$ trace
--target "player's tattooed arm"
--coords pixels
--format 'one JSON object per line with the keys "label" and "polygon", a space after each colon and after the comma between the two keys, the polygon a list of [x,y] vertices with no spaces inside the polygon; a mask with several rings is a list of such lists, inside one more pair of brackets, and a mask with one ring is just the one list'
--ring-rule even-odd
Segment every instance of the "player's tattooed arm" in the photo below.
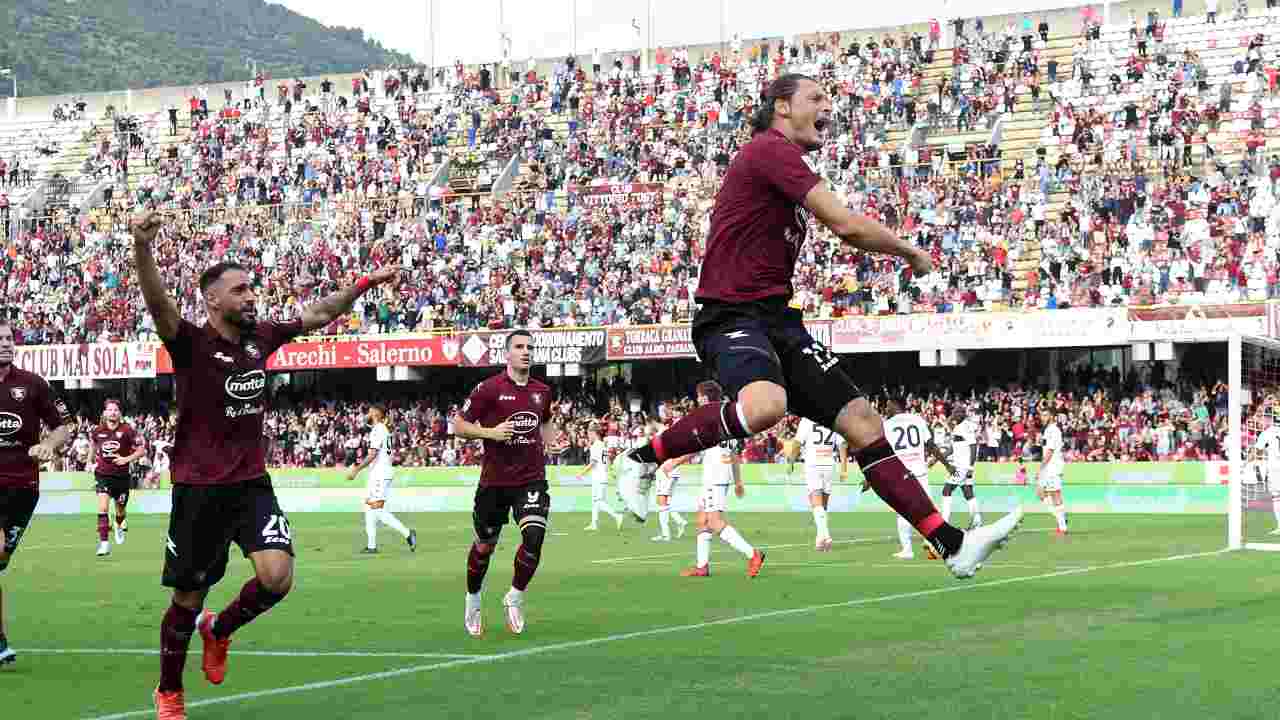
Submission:
{"label": "player's tattooed arm", "polygon": [[68,423],[59,426],[52,431],[39,443],[31,447],[28,452],[29,456],[40,462],[47,462],[52,460],[66,443],[70,437],[73,425]]}
{"label": "player's tattooed arm", "polygon": [[327,326],[349,311],[357,298],[372,288],[387,282],[397,277],[400,271],[400,266],[389,266],[380,269],[369,275],[362,278],[352,285],[337,291],[305,307],[301,315],[302,329],[304,333],[313,331]]}
{"label": "player's tattooed arm", "polygon": [[134,217],[130,222],[130,228],[134,241],[134,259],[140,287],[149,312],[153,319],[157,333],[163,340],[171,340],[177,336],[181,317],[176,305],[168,293],[157,266],[151,246],[163,224],[162,216],[156,212],[148,212]]}

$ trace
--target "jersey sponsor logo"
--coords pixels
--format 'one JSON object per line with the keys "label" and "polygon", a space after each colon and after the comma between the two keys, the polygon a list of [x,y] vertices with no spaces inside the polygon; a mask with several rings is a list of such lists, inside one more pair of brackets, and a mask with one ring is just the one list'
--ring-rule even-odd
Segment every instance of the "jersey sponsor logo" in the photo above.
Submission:
{"label": "jersey sponsor logo", "polygon": [[23,427],[23,420],[19,415],[9,412],[0,412],[0,437],[12,435],[20,431]]}
{"label": "jersey sponsor logo", "polygon": [[226,394],[237,400],[252,400],[260,397],[265,389],[266,383],[265,371],[260,370],[255,370],[228,377],[225,383]]}
{"label": "jersey sponsor logo", "polygon": [[518,398],[512,395],[499,395],[499,401],[514,401]]}
{"label": "jersey sponsor logo", "polygon": [[112,457],[116,455],[120,448],[120,443],[116,441],[109,441],[104,443],[100,446],[101,450],[101,454],[108,457]]}
{"label": "jersey sponsor logo", "polygon": [[14,401],[21,402],[27,397],[27,388],[23,387],[15,387],[10,389],[10,394]]}
{"label": "jersey sponsor logo", "polygon": [[539,419],[537,415],[528,411],[522,411],[512,414],[507,421],[511,423],[514,432],[522,435],[531,433],[538,427]]}
{"label": "jersey sponsor logo", "polygon": [[734,332],[725,333],[724,336],[731,339],[742,339],[748,337],[749,333],[742,331],[732,331]]}
{"label": "jersey sponsor logo", "polygon": [[251,359],[256,360],[261,359],[261,353],[255,343],[246,343],[244,346],[244,351]]}

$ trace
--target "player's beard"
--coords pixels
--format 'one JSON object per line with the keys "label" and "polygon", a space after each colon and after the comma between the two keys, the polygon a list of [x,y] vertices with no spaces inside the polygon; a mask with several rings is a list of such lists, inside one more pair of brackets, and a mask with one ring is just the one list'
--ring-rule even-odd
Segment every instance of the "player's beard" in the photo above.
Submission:
{"label": "player's beard", "polygon": [[256,314],[252,315],[248,315],[242,311],[238,310],[227,314],[226,321],[235,326],[245,333],[252,333],[256,328],[257,323]]}

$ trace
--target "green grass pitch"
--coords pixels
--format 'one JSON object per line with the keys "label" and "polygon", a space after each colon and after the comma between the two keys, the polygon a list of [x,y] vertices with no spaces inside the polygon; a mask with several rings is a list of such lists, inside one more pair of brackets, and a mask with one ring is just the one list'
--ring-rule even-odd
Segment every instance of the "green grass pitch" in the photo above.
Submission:
{"label": "green grass pitch", "polygon": [[[420,532],[421,548],[412,555],[396,535],[382,529],[382,554],[362,557],[362,517],[297,513],[292,519],[299,554],[297,585],[288,600],[235,636],[226,684],[210,687],[200,671],[200,640],[194,639],[185,677],[190,719],[270,718],[274,720],[471,718],[971,718],[1272,718],[1280,695],[1273,677],[1280,640],[1280,575],[1271,552],[1224,553],[1224,516],[1075,516],[1070,537],[1055,537],[1050,516],[1034,513],[1010,545],[972,581],[954,581],[939,562],[894,560],[894,524],[890,514],[833,514],[834,552],[816,553],[807,514],[739,514],[732,519],[748,540],[769,550],[760,578],[745,578],[745,560],[717,541],[710,578],[678,578],[693,556],[692,534],[666,545],[649,541],[657,523],[584,533],[585,515],[557,515],[527,599],[527,631],[518,638],[506,631],[501,608],[517,537],[510,526],[490,569],[485,601],[486,637],[472,640],[462,629],[465,550],[470,541],[469,517],[459,514],[403,515]],[[158,623],[169,599],[159,580],[164,543],[163,516],[134,516],[128,543],[97,559],[94,517],[37,516],[3,582],[10,641],[20,660],[0,673],[3,717],[34,720],[153,717],[149,697],[158,677]],[[227,578],[210,594],[210,608],[223,607],[250,573],[248,562],[234,556]]]}

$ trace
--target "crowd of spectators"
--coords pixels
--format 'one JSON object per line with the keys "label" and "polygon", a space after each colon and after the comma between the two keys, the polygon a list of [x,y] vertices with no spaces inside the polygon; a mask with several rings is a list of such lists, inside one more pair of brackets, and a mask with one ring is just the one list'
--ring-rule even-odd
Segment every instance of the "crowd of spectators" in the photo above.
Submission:
{"label": "crowd of spectators", "polygon": [[[171,210],[174,218],[158,243],[157,257],[185,316],[200,317],[194,279],[209,263],[233,258],[251,267],[259,281],[264,316],[284,316],[373,266],[394,262],[407,268],[400,285],[367,297],[325,334],[362,334],[454,328],[661,323],[687,320],[714,190],[734,153],[749,137],[748,119],[768,81],[785,70],[813,74],[831,90],[836,114],[831,140],[813,162],[855,210],[877,218],[935,254],[937,271],[918,278],[897,261],[855,252],[818,228],[805,245],[796,282],[798,300],[811,316],[1251,300],[1279,293],[1280,203],[1274,202],[1280,161],[1264,152],[1280,99],[1272,28],[1259,15],[1204,25],[1202,18],[1134,21],[1131,33],[1101,29],[1092,18],[1070,56],[1051,51],[1048,21],[1029,16],[997,29],[957,20],[954,48],[941,50],[941,26],[899,35],[820,35],[751,43],[735,38],[724,51],[694,57],[687,48],[660,48],[647,68],[636,57],[592,58],[590,69],[569,57],[551,67],[395,68],[355,77],[350,96],[336,93],[332,82],[282,81],[274,93],[261,75],[214,110],[206,87],[193,88],[188,107],[135,120],[135,130],[104,129],[85,170],[120,178],[103,203],[82,214],[61,210],[14,233],[5,257],[4,303],[23,312],[18,329],[29,344],[146,338],[153,332],[130,271],[127,217],[143,207]],[[999,125],[1017,113],[1043,127],[1041,142],[1006,156]],[[522,160],[511,191],[495,199],[487,191],[517,154]],[[1184,36],[1174,30],[1193,20],[1214,31]],[[938,134],[960,133],[955,144],[924,142]],[[456,176],[445,181],[435,173],[447,160]]]}

